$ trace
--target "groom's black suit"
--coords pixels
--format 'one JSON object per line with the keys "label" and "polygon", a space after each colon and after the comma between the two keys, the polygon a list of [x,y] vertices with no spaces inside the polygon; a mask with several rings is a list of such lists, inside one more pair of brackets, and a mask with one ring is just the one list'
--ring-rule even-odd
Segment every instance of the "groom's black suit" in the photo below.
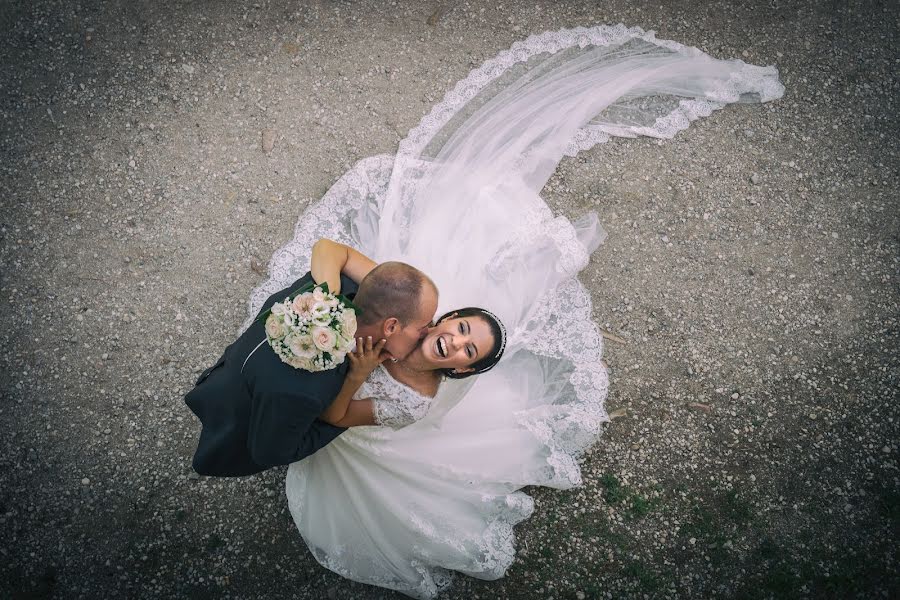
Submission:
{"label": "groom's black suit", "polygon": [[[240,476],[253,474],[277,465],[289,464],[312,454],[329,443],[345,430],[316,419],[336,397],[341,388],[348,369],[348,361],[334,369],[315,373],[297,369],[284,363],[266,342],[256,348],[266,337],[264,325],[258,318],[236,341],[229,345],[217,363],[202,373],[193,389],[185,396],[185,401],[202,423],[201,435],[193,461],[193,468],[202,475],[227,476]],[[264,304],[259,314],[313,279],[307,274],[287,288],[274,294]],[[355,293],[357,286],[351,279],[341,277],[342,293],[349,295]]]}

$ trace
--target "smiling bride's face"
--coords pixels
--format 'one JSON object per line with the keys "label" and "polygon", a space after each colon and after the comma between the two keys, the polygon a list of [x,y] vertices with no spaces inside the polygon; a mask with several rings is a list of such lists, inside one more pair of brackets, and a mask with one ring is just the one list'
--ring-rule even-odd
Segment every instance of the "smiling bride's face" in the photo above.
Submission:
{"label": "smiling bride's face", "polygon": [[465,317],[452,317],[442,321],[430,329],[420,345],[420,349],[427,364],[434,369],[454,369],[458,372],[471,371],[470,366],[483,358],[494,349],[496,342],[488,322],[481,316],[467,316]]}

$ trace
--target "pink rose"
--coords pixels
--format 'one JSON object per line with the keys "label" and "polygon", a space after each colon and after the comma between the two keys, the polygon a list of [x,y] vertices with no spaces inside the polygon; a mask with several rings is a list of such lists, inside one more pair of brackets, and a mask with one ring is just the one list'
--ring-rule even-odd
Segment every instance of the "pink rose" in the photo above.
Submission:
{"label": "pink rose", "polygon": [[312,315],[313,307],[315,306],[316,302],[312,294],[308,293],[304,293],[294,298],[292,305],[293,310],[297,315],[303,319],[309,319]]}
{"label": "pink rose", "polygon": [[314,327],[311,333],[313,342],[318,349],[322,351],[330,351],[334,348],[336,340],[336,335],[334,331],[324,327]]}

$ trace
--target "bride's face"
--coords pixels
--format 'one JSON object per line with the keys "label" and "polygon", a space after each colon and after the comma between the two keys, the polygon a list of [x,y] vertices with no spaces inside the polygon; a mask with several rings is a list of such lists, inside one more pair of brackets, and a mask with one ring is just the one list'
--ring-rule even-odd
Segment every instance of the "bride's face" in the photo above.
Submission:
{"label": "bride's face", "polygon": [[461,373],[471,370],[470,366],[481,359],[494,348],[495,340],[488,324],[482,317],[447,318],[430,329],[421,344],[422,355],[433,369],[454,369]]}

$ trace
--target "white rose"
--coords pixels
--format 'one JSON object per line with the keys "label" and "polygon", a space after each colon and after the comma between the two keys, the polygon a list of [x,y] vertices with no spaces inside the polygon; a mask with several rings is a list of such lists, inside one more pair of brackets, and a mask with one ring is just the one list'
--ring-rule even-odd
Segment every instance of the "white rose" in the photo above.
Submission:
{"label": "white rose", "polygon": [[284,327],[282,318],[273,313],[269,315],[266,321],[265,328],[267,336],[271,339],[279,339],[285,335]]}
{"label": "white rose", "polygon": [[312,370],[312,364],[308,358],[301,358],[296,356],[292,356],[286,361],[289,365],[295,368],[306,370]]}
{"label": "white rose", "polygon": [[337,338],[335,332],[328,328],[324,327],[315,327],[312,331],[312,340],[315,345],[315,347],[322,351],[331,351],[334,349]]}
{"label": "white rose", "polygon": [[358,326],[356,315],[354,309],[347,308],[342,312],[341,317],[342,330],[344,337],[351,340],[355,338],[355,334]]}
{"label": "white rose", "polygon": [[283,303],[276,302],[272,305],[271,309],[271,313],[275,315],[281,315],[285,314],[286,308]]}
{"label": "white rose", "polygon": [[325,294],[320,287],[316,287],[312,292],[313,298],[318,302],[323,302],[326,298]]}
{"label": "white rose", "polygon": [[346,334],[341,334],[338,339],[335,349],[338,352],[345,353],[354,350],[355,344],[355,338],[351,337],[347,337]]}
{"label": "white rose", "polygon": [[306,359],[316,356],[317,352],[312,339],[307,336],[291,334],[285,338],[284,342],[295,356]]}

